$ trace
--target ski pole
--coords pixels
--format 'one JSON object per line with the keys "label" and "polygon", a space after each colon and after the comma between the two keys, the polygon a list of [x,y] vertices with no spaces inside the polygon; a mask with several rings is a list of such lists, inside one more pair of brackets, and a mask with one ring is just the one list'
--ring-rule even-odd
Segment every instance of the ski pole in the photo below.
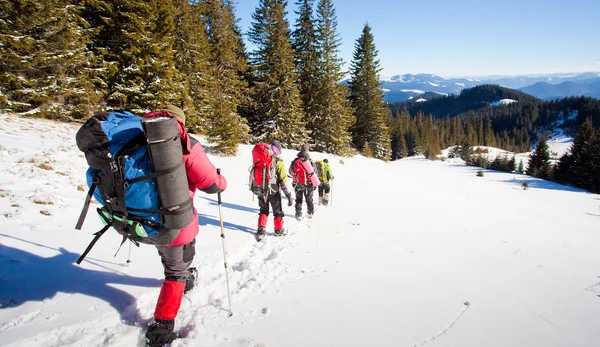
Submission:
{"label": "ski pole", "polygon": [[[230,290],[229,283],[228,268],[226,256],[225,237],[224,228],[221,205],[222,207],[221,192],[218,192],[218,202],[220,222],[223,251],[224,261],[224,265],[226,276],[227,290],[228,294],[229,310],[229,317],[233,316],[231,305]],[[221,170],[217,167],[217,174],[220,175]]]}

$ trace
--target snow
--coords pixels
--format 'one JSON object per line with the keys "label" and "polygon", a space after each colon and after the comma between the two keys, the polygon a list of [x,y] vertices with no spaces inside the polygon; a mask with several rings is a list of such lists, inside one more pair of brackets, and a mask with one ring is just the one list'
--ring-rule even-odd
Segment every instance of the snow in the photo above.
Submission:
{"label": "snow", "polygon": [[432,91],[435,93],[439,95],[448,96],[448,94],[447,93]]}
{"label": "snow", "polygon": [[421,102],[426,102],[427,100],[428,99],[420,98],[415,101],[420,103]]}
{"label": "snow", "polygon": [[410,92],[411,93],[424,94],[425,92],[426,91],[415,89],[403,89],[400,91],[408,93]]}
{"label": "snow", "polygon": [[411,96],[407,99],[411,100],[414,99],[414,98],[415,97]]}
{"label": "snow", "polygon": [[510,104],[517,102],[517,100],[509,99],[502,99],[491,103],[491,106],[507,105]]}
{"label": "snow", "polygon": [[432,86],[439,87],[439,84],[434,83],[430,82],[427,82]]}
{"label": "snow", "polygon": [[385,93],[392,91],[390,89],[383,88],[381,89],[383,92],[387,92]]}
{"label": "snow", "polygon": [[[229,181],[222,207],[226,238],[233,316],[229,318],[216,195],[196,194],[195,203],[201,219],[194,266],[200,271],[198,287],[185,296],[175,326],[184,337],[172,346],[494,346],[595,346],[600,339],[600,310],[599,195],[522,175],[486,171],[484,177],[476,177],[477,168],[464,166],[458,159],[431,162],[419,156],[388,163],[360,157],[346,158],[311,152],[313,159],[328,158],[335,176],[331,207],[317,206],[314,219],[295,221],[292,207],[284,207],[289,235],[281,239],[272,237],[272,215],[268,225],[268,236],[261,244],[254,241],[258,205],[246,187],[252,146],[241,145],[237,157],[209,156]],[[74,141],[78,126],[0,115],[0,334],[3,346],[137,346],[152,315],[163,274],[155,248],[144,245],[131,251],[131,264],[127,265],[128,244],[113,258],[121,239],[111,231],[101,238],[81,266],[73,264],[101,226],[91,207],[82,231],[73,230],[86,194],[84,175],[86,164]],[[285,149],[282,156],[288,164],[298,151]],[[523,181],[530,183],[528,191],[520,188]]]}
{"label": "snow", "polygon": [[461,87],[465,88],[465,84],[464,83],[456,82],[455,83],[455,84]]}

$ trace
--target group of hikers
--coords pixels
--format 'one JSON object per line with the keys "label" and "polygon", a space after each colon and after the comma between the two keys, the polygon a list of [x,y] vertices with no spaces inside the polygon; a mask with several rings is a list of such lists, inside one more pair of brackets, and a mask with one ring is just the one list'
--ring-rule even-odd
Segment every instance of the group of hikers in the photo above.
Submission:
{"label": "group of hikers", "polygon": [[[184,294],[194,288],[198,273],[192,265],[195,254],[195,238],[199,232],[198,213],[193,205],[193,198],[197,189],[208,194],[218,194],[219,208],[221,203],[220,193],[227,189],[227,181],[210,161],[199,141],[188,134],[185,124],[186,118],[183,109],[173,105],[166,105],[158,111],[150,112],[141,117],[121,110],[97,113],[85,122],[76,135],[77,145],[84,153],[89,166],[87,174],[89,190],[76,229],[81,229],[92,195],[102,206],[97,211],[105,227],[96,233],[93,240],[77,262],[81,263],[101,235],[111,227],[123,236],[122,244],[128,239],[137,245],[144,243],[156,246],[164,271],[164,278],[152,320],[145,334],[146,346],[155,347],[169,344],[180,336],[173,328]],[[260,208],[256,237],[259,242],[266,234],[266,227],[270,205],[273,210],[275,235],[280,236],[286,233],[283,223],[282,194],[288,199],[288,207],[295,203],[295,217],[301,220],[303,204],[306,200],[308,218],[314,214],[313,193],[318,188],[320,205],[328,205],[330,199],[332,173],[327,159],[315,162],[310,158],[308,145],[304,144],[286,172],[282,157],[282,146],[277,140],[270,144],[262,143],[254,146],[251,188],[258,198]],[[175,205],[164,205],[164,196],[172,197],[175,187],[183,188],[184,201]],[[172,167],[158,168],[155,157],[171,163]],[[288,187],[288,178],[292,178],[295,200]],[[149,133],[162,137],[162,141],[151,141]],[[156,189],[152,194],[140,188]],[[161,190],[160,180],[168,182]],[[163,120],[166,128],[160,128]],[[128,189],[135,184],[137,189]]]}
{"label": "group of hikers", "polygon": [[[326,206],[330,203],[331,181],[334,177],[331,170],[328,159],[315,162],[310,158],[308,144],[304,144],[286,172],[284,163],[281,156],[282,148],[279,141],[274,141],[269,145],[263,143],[257,144],[253,151],[253,166],[251,172],[250,182],[251,190],[258,196],[259,208],[258,227],[256,233],[256,240],[261,241],[265,236],[270,204],[273,211],[274,221],[274,234],[280,237],[286,233],[283,223],[282,195],[285,195],[288,201],[288,206],[292,206],[295,202],[295,217],[300,221],[303,217],[302,208],[305,200],[307,207],[307,217],[312,218],[314,211],[314,204],[313,199],[314,191],[318,189],[319,204]],[[292,184],[295,194],[295,200],[292,198],[288,185],[288,177],[292,179]]]}

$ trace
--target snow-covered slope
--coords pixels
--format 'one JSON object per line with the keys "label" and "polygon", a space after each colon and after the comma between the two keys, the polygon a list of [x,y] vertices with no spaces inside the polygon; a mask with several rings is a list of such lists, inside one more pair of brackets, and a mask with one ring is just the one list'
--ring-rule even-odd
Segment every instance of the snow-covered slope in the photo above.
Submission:
{"label": "snow-covered slope", "polygon": [[[184,337],[172,346],[595,346],[600,339],[600,269],[599,195],[516,174],[486,172],[485,177],[475,177],[476,170],[451,161],[431,162],[418,157],[387,163],[359,157],[342,159],[313,152],[313,159],[329,158],[335,177],[331,207],[318,206],[313,220],[295,221],[291,207],[285,207],[288,236],[280,238],[269,237],[259,244],[253,238],[258,209],[246,187],[251,146],[240,146],[239,156],[231,158],[210,156],[230,182],[222,197],[234,317],[229,318],[216,196],[197,194],[195,201],[201,223],[195,263],[200,273],[199,285],[185,297],[175,325]],[[0,119],[0,306],[0,344],[4,346],[136,346],[151,318],[163,273],[154,247],[146,246],[131,250],[132,263],[127,267],[128,245],[113,257],[121,238],[115,233],[106,233],[80,267],[74,263],[101,225],[92,208],[82,232],[73,229],[86,193],[77,188],[84,184],[85,161],[73,142],[77,126],[3,115]],[[296,151],[284,150],[283,157],[289,163]],[[523,180],[529,181],[530,190],[521,190]],[[272,237],[272,219],[268,231]]]}

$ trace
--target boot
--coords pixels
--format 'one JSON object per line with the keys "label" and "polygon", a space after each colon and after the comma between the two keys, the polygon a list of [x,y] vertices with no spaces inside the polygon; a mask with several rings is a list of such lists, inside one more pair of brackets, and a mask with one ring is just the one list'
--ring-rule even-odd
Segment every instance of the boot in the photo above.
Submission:
{"label": "boot", "polygon": [[303,220],[302,219],[302,212],[298,211],[297,211],[295,215],[295,218],[299,221]]}
{"label": "boot", "polygon": [[287,234],[287,230],[284,228],[277,230],[274,231],[276,237],[277,236],[285,236],[283,235]]}
{"label": "boot", "polygon": [[185,294],[194,288],[196,282],[197,276],[198,273],[196,268],[194,267],[193,267],[189,269],[190,273],[190,276],[187,278],[185,287],[184,291],[184,295]]}
{"label": "boot", "polygon": [[257,242],[260,242],[266,235],[266,229],[263,227],[258,227],[257,231],[255,235]]}
{"label": "boot", "polygon": [[173,332],[174,328],[174,320],[161,320],[157,319],[149,326],[145,335],[146,337],[146,347],[161,347],[166,344],[169,344],[179,337],[177,333]]}
{"label": "boot", "polygon": [[322,199],[322,205],[323,205],[327,206],[328,205],[329,197],[329,193],[325,193]]}

